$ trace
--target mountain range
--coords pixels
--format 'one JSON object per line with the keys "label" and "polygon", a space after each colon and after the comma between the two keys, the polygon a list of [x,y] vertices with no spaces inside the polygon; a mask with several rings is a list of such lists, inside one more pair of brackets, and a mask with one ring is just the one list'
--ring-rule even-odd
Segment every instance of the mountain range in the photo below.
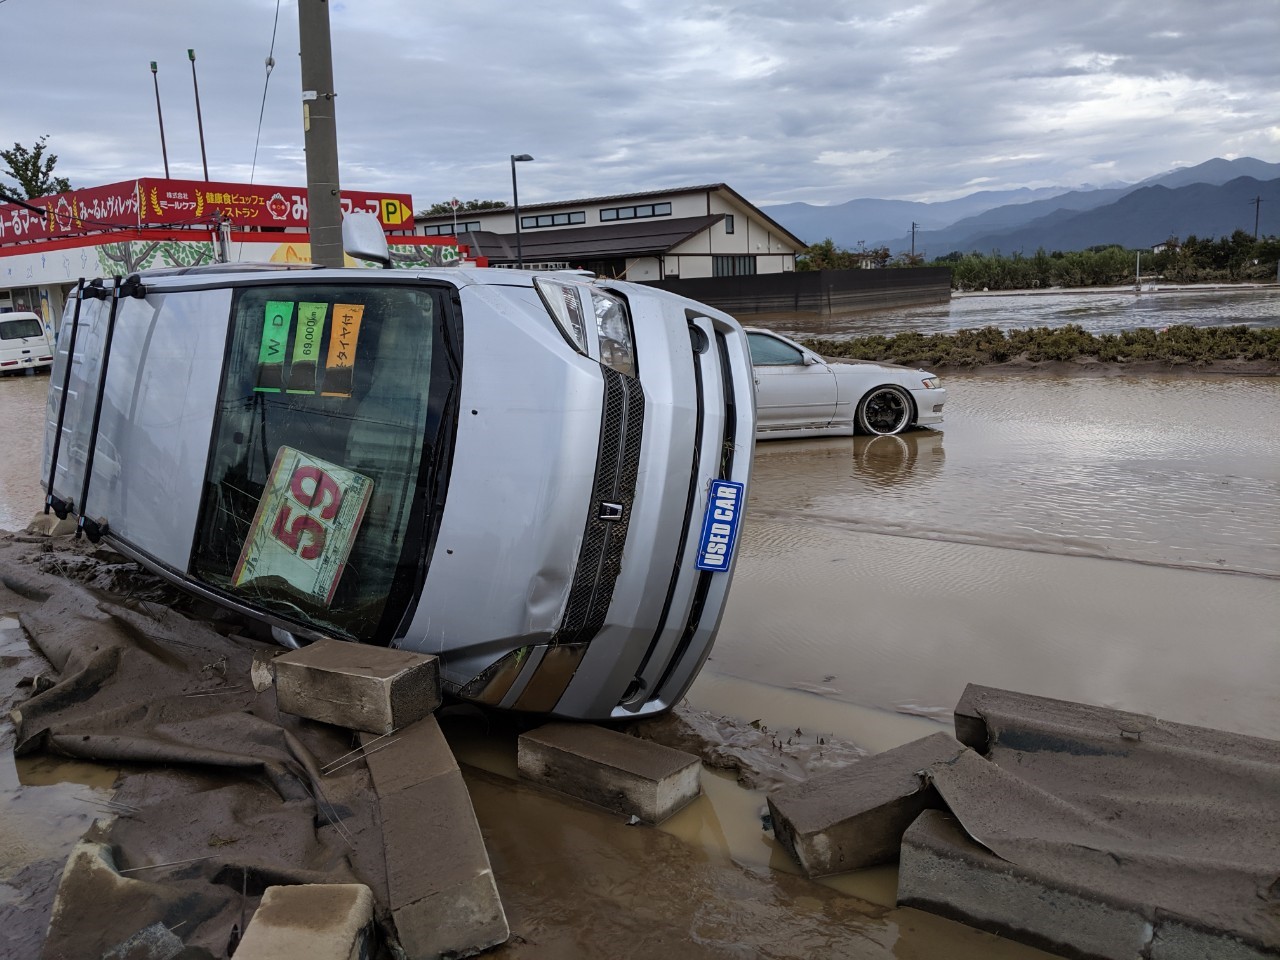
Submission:
{"label": "mountain range", "polygon": [[954,251],[1034,253],[1036,249],[1071,251],[1114,242],[1132,248],[1149,247],[1172,236],[1227,237],[1237,228],[1252,233],[1257,212],[1260,236],[1280,233],[1280,165],[1246,157],[1232,160],[1217,158],[1192,167],[1181,168],[1131,184],[977,192],[957,199],[933,203],[865,198],[829,206],[790,202],[764,208],[772,218],[809,244],[830,237],[836,245],[848,249],[887,246],[895,254],[912,249],[911,224],[916,223],[915,250],[930,259]]}

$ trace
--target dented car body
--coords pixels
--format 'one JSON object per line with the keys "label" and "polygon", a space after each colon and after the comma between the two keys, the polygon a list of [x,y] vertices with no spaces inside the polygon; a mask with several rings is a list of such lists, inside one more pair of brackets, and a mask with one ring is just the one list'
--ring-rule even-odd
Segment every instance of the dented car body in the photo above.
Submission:
{"label": "dented car body", "polygon": [[754,416],[750,358],[743,329],[723,312],[651,288],[572,275],[460,268],[425,271],[224,267],[137,274],[112,285],[89,286],[68,304],[50,384],[43,473],[50,506],[173,582],[272,625],[285,641],[329,636],[440,655],[444,687],[460,697],[504,708],[586,719],[639,717],[667,710],[684,694],[710,651],[732,576],[734,543],[750,469]]}

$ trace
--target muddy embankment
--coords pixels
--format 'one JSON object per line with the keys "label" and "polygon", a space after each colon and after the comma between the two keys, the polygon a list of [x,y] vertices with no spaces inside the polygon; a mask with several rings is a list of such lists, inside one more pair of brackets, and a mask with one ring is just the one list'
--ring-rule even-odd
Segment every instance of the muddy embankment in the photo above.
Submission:
{"label": "muddy embankment", "polygon": [[1192,377],[1215,376],[1236,376],[1273,377],[1280,376],[1280,362],[1267,360],[1216,360],[1199,363],[1174,363],[1152,360],[1120,363],[1102,361],[1094,357],[1082,357],[1068,361],[1035,360],[1024,354],[1002,362],[983,363],[978,365],[914,363],[908,365],[927,367],[938,374],[995,375],[1019,374],[1059,376],[1107,377],[1178,376]]}
{"label": "muddy embankment", "polygon": [[839,339],[808,338],[801,342],[823,356],[879,361],[958,372],[981,373],[1041,372],[1056,375],[1118,376],[1146,376],[1157,374],[1274,376],[1280,373],[1280,328],[1238,325],[1201,327],[1185,324],[1094,333],[1077,324],[1004,329],[994,325],[929,334],[913,331]]}

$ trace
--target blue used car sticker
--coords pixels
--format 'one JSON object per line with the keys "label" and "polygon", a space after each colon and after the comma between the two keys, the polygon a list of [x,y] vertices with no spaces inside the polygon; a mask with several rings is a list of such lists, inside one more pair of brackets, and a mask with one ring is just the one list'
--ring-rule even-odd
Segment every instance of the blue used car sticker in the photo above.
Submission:
{"label": "blue used car sticker", "polygon": [[724,571],[730,568],[740,518],[745,501],[745,489],[742,483],[715,479],[711,484],[695,566],[699,569],[711,571]]}

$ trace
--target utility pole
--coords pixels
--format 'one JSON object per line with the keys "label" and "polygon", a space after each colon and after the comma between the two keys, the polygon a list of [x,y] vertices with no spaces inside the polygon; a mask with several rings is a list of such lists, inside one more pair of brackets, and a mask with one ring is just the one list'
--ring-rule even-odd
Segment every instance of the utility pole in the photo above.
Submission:
{"label": "utility pole", "polygon": [[915,243],[916,231],[919,225],[913,221],[911,225],[911,254],[912,262],[914,262],[915,256]]}
{"label": "utility pole", "polygon": [[201,111],[195,62],[196,58],[194,49],[189,48],[187,52],[191,63],[196,110],[204,176],[205,182],[209,180]]}
{"label": "utility pole", "polygon": [[306,157],[309,226],[312,263],[328,267],[343,267],[344,259],[341,232],[341,209],[328,0],[298,0],[299,30],[305,151]]}
{"label": "utility pole", "polygon": [[1256,243],[1259,236],[1259,225],[1260,205],[1263,200],[1260,195],[1254,198],[1254,200],[1250,201],[1255,207],[1255,222],[1254,239]]}
{"label": "utility pole", "polygon": [[155,89],[156,104],[159,123],[160,135],[165,174],[165,178],[169,179],[170,175],[167,157],[167,153],[160,100],[158,89],[158,67],[156,61],[150,61],[150,69],[153,75],[153,82]]}

